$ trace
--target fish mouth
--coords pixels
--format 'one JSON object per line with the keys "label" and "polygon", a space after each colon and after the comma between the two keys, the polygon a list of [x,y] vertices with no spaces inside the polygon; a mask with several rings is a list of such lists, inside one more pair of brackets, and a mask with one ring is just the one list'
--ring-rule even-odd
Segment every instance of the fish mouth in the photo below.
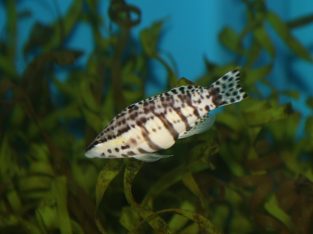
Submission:
{"label": "fish mouth", "polygon": [[90,158],[94,158],[95,156],[92,152],[92,150],[89,150],[85,151],[85,157]]}
{"label": "fish mouth", "polygon": [[102,155],[96,150],[97,143],[93,142],[86,148],[85,152],[85,156],[88,158],[92,158],[99,157]]}

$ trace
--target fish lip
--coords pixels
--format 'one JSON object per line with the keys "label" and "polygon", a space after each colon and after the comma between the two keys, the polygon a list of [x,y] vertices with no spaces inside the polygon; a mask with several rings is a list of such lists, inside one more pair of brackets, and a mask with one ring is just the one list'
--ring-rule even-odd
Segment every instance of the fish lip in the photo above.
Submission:
{"label": "fish lip", "polygon": [[87,152],[91,150],[92,148],[98,144],[98,143],[94,141],[92,142],[86,147],[85,152]]}
{"label": "fish lip", "polygon": [[89,158],[93,158],[94,156],[91,151],[92,150],[86,150],[84,156],[85,154],[85,157]]}

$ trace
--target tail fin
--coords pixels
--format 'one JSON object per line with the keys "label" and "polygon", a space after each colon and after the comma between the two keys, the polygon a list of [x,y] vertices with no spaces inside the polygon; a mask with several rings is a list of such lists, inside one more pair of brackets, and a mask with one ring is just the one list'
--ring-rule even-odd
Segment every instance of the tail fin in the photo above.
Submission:
{"label": "tail fin", "polygon": [[216,106],[221,106],[228,105],[234,103],[239,102],[247,97],[247,93],[245,93],[239,83],[240,79],[240,71],[237,69],[233,69],[235,70],[230,71],[225,74],[212,84],[210,85],[209,89],[213,96],[213,101]]}

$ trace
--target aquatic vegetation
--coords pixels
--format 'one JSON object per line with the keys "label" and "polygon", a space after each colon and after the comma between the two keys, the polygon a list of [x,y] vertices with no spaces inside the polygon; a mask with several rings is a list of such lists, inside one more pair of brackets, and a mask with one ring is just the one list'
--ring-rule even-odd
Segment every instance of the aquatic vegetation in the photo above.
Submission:
{"label": "aquatic vegetation", "polygon": [[[266,79],[277,56],[272,38],[265,25],[271,27],[296,56],[311,62],[313,57],[292,34],[292,29],[313,22],[307,17],[286,23],[274,12],[267,9],[264,0],[242,1],[247,10],[247,24],[239,34],[231,28],[225,28],[220,34],[220,42],[235,55],[235,60],[221,66],[205,60],[207,71],[196,83],[203,85],[211,84],[217,77],[240,64],[243,75],[242,82],[251,97],[236,105],[231,105],[219,115],[210,131],[184,139],[164,153],[176,156],[153,163],[146,163],[130,159],[116,160],[89,159],[84,156],[86,146],[114,115],[128,105],[144,98],[146,86],[153,71],[150,65],[152,60],[162,64],[167,73],[166,89],[189,83],[186,79],[179,80],[171,66],[158,50],[158,44],[164,21],[157,22],[141,32],[139,40],[132,38],[132,28],[141,22],[141,9],[121,1],[112,1],[109,12],[113,27],[109,37],[101,35],[102,20],[98,13],[98,1],[75,0],[66,13],[50,25],[35,24],[23,50],[23,56],[31,62],[20,75],[15,63],[16,53],[17,24],[22,16],[17,13],[17,1],[4,1],[7,12],[6,37],[0,41],[0,93],[1,97],[0,122],[0,233],[196,233],[312,233],[313,199],[313,116],[306,119],[304,137],[297,140],[295,136],[301,117],[300,113],[294,111],[291,104],[282,104],[278,101],[281,94],[296,98],[298,93],[294,91],[279,91]],[[83,52],[66,48],[66,43],[81,20],[91,26],[94,40],[94,48],[84,68],[74,65]],[[256,83],[265,85],[270,91],[270,95],[264,99]],[[256,62],[264,52],[269,57],[261,66]],[[61,70],[67,71],[66,79],[60,80],[57,73]],[[309,97],[306,104],[313,110],[313,98]],[[248,36],[250,40],[249,46],[244,42]]]}

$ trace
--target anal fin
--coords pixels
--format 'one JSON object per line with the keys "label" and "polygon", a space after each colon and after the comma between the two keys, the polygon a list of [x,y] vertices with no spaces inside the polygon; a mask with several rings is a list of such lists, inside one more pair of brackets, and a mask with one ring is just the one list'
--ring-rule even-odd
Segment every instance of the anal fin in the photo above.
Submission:
{"label": "anal fin", "polygon": [[141,161],[148,162],[154,162],[160,159],[167,158],[172,156],[174,155],[161,155],[150,153],[152,154],[143,154],[131,156],[134,158]]}

